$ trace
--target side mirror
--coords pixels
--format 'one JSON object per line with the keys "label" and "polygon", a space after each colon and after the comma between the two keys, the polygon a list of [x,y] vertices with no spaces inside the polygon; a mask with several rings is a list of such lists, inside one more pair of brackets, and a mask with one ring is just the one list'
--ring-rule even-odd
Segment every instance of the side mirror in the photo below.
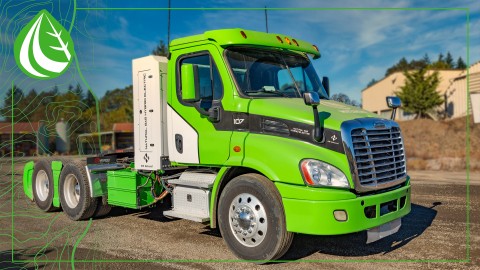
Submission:
{"label": "side mirror", "polygon": [[186,102],[196,102],[200,100],[199,89],[200,89],[199,85],[198,66],[193,64],[183,64],[181,67],[181,88],[182,100]]}
{"label": "side mirror", "polygon": [[387,97],[386,98],[387,106],[390,108],[395,109],[401,106],[401,102],[400,98],[393,96],[389,96]]}
{"label": "side mirror", "polygon": [[320,99],[318,93],[314,92],[305,92],[304,95],[303,94],[305,104],[309,106],[315,106],[315,107],[320,104]]}
{"label": "side mirror", "polygon": [[392,108],[392,111],[391,120],[394,120],[395,118],[396,113],[396,109],[400,107],[401,106],[401,102],[400,98],[393,96],[387,96],[386,98],[387,106],[390,108]]}
{"label": "side mirror", "polygon": [[330,93],[329,84],[329,78],[324,76],[322,79],[322,85],[326,92],[328,97],[330,96],[329,93]]}

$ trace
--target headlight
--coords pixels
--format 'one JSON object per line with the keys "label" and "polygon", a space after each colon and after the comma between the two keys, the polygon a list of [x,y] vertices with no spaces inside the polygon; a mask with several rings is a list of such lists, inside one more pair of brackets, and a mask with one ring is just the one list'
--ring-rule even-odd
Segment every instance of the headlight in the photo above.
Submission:
{"label": "headlight", "polygon": [[349,183],[344,173],[335,167],[331,165],[317,160],[310,159],[306,159],[301,162],[300,166],[303,177],[307,185],[316,186],[338,187],[345,188],[349,188]]}

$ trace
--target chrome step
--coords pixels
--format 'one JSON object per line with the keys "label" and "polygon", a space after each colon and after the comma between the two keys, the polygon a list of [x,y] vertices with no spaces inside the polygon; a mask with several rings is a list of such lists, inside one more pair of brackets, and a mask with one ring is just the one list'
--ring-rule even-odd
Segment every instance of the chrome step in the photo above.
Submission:
{"label": "chrome step", "polygon": [[191,214],[180,211],[172,210],[168,210],[170,211],[164,211],[163,214],[164,216],[169,217],[185,219],[193,221],[198,222],[204,223],[209,221],[209,217],[196,216]]}

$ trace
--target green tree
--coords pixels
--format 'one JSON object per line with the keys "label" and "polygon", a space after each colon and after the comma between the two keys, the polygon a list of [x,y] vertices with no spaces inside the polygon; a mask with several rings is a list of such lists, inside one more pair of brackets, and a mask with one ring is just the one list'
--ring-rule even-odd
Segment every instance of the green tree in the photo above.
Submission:
{"label": "green tree", "polygon": [[440,82],[439,75],[437,71],[432,72],[429,76],[427,73],[427,69],[421,69],[416,71],[404,72],[406,78],[405,85],[401,87],[401,90],[395,93],[402,101],[404,111],[416,114],[416,118],[426,118],[431,111],[437,106],[441,105],[443,102],[442,96],[437,92],[437,88]]}
{"label": "green tree", "polygon": [[385,76],[386,77],[393,73],[397,72],[398,71],[405,71],[410,69],[409,63],[408,62],[405,57],[402,57],[399,61],[398,63],[387,69]]}
{"label": "green tree", "polygon": [[[10,89],[7,89],[7,93],[4,99],[4,103],[0,111],[5,121],[11,121],[12,109],[12,88],[8,88]],[[23,90],[14,85],[13,88],[13,97],[14,115],[15,119],[18,113],[18,112],[23,110],[24,108],[23,104],[21,104],[24,99],[24,95]]]}
{"label": "green tree", "polygon": [[87,91],[86,98],[85,96],[84,103],[85,103],[87,107],[91,108],[91,107],[95,108],[95,98],[91,92],[92,91]]}
{"label": "green tree", "polygon": [[448,65],[449,69],[453,69],[454,67],[454,61],[452,56],[449,51],[448,53],[447,51],[447,55],[445,59],[445,63]]}
{"label": "green tree", "polygon": [[425,54],[422,60],[423,60],[424,63],[428,65],[431,64],[431,61],[428,55],[428,53],[425,53]]}
{"label": "green tree", "polygon": [[369,87],[373,85],[378,81],[373,78],[372,79],[367,85],[367,87]]}
{"label": "green tree", "polygon": [[163,40],[160,40],[158,45],[152,50],[152,54],[154,55],[163,56],[167,56],[168,52],[168,47],[164,42]]}
{"label": "green tree", "polygon": [[133,122],[133,89],[131,85],[121,89],[116,89],[107,91],[104,96],[100,101],[100,109],[102,113],[101,118],[102,123],[101,124],[103,130],[111,130],[114,123],[127,122]]}
{"label": "green tree", "polygon": [[463,59],[461,58],[463,57],[459,57],[456,64],[456,69],[466,69],[467,67]]}
{"label": "green tree", "polygon": [[360,105],[358,102],[352,99],[347,95],[343,93],[337,93],[339,94],[335,94],[330,97],[331,100],[334,100],[348,105],[355,106],[359,107]]}
{"label": "green tree", "polygon": [[71,91],[76,94],[79,98],[81,100],[83,100],[83,96],[84,96],[82,87],[81,86],[78,82],[75,88],[73,88],[73,86]]}

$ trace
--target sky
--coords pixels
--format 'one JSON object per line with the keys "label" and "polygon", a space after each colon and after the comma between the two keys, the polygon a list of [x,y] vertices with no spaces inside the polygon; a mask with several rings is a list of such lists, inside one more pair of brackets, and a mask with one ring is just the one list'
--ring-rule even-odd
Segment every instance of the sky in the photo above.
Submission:
{"label": "sky", "polygon": [[[381,80],[386,70],[404,56],[408,60],[421,58],[427,53],[432,61],[437,59],[439,53],[451,53],[455,60],[461,56],[467,63],[467,25],[469,28],[470,56],[468,60],[472,64],[480,60],[480,6],[474,1],[459,0],[455,1],[371,0],[351,0],[341,1],[305,0],[301,1],[281,0],[272,1],[208,0],[171,0],[171,8],[208,8],[203,10],[171,10],[171,39],[202,33],[208,30],[224,28],[241,28],[265,32],[265,10],[236,10],[231,8],[289,8],[289,10],[268,10],[268,29],[270,33],[284,34],[316,44],[323,56],[313,62],[319,76],[328,76],[330,80],[331,94],[342,93],[361,103],[361,92],[372,79]],[[167,10],[147,10],[147,8],[168,8],[168,1],[126,0],[78,1],[74,19],[74,0],[20,1],[0,1],[0,101],[11,87],[12,82],[27,91],[34,87],[37,91],[48,90],[57,85],[61,90],[78,83],[87,88],[81,76],[99,98],[108,90],[124,87],[132,83],[131,66],[132,59],[148,55],[161,39],[167,42]],[[72,35],[79,63],[72,63],[67,72],[56,79],[42,81],[29,78],[20,71],[13,57],[13,44],[19,31],[42,9],[47,9],[67,30],[73,21]],[[470,25],[467,24],[467,10],[428,10],[424,8],[468,8]],[[128,8],[133,10],[112,10],[108,8]],[[100,8],[100,10],[86,10],[80,8]],[[210,8],[222,8],[226,10],[214,10]],[[371,10],[363,8],[376,8]]]}

